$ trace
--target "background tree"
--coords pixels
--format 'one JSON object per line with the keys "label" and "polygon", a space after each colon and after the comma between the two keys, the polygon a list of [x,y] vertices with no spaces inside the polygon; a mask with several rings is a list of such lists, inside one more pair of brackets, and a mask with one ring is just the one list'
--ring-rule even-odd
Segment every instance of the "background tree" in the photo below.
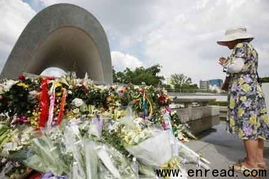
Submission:
{"label": "background tree", "polygon": [[115,72],[115,70],[113,70],[113,79],[114,83],[125,83],[123,84],[131,83],[137,85],[139,85],[143,83],[143,82],[147,85],[151,85],[155,86],[160,85],[162,84],[162,80],[164,80],[164,78],[165,77],[158,75],[160,73],[161,67],[160,65],[154,65],[148,68],[140,67],[139,67],[133,70],[129,69],[131,68],[127,68],[122,72]]}
{"label": "background tree", "polygon": [[172,74],[170,78],[170,82],[172,86],[173,85],[175,89],[190,88],[192,87],[195,88],[197,87],[197,85],[193,85],[192,82],[191,78],[186,76],[183,74]]}

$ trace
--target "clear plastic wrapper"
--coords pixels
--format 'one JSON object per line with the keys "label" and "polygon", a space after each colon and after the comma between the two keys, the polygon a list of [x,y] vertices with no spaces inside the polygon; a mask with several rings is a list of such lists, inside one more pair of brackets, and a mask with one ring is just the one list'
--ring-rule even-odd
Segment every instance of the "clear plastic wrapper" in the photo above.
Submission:
{"label": "clear plastic wrapper", "polygon": [[[85,126],[81,121],[67,123],[66,125],[54,128],[48,131],[44,129],[42,137],[33,139],[30,147],[26,151],[17,153],[14,157],[23,161],[25,165],[43,173],[51,172],[56,176],[60,176],[64,175],[74,179],[79,179],[84,178],[88,179],[117,178],[136,178],[134,172],[130,166],[129,160],[113,147],[93,140],[90,126]],[[86,130],[88,132],[84,136],[80,135],[82,130]],[[103,170],[103,174],[99,172]],[[92,123],[89,125],[96,125]]]}
{"label": "clear plastic wrapper", "polygon": [[[145,140],[137,145],[126,147],[127,151],[128,151],[143,163],[146,165],[148,165],[156,167],[156,168],[162,166],[162,164],[163,164],[171,159],[173,155],[172,154],[172,147],[169,140],[170,132],[168,131],[158,131],[160,132],[156,132],[154,136]],[[160,144],[161,141],[161,146]]]}

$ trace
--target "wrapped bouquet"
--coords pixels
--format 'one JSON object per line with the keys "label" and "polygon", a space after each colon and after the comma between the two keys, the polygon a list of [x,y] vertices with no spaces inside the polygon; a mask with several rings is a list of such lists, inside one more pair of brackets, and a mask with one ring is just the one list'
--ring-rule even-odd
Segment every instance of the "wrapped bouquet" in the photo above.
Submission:
{"label": "wrapped bouquet", "polygon": [[40,173],[40,178],[125,178],[156,177],[154,171],[158,168],[178,168],[184,175],[184,168],[181,164],[182,161],[199,162],[202,167],[207,167],[207,161],[181,143],[178,139],[193,137],[184,124],[182,124],[177,116],[169,107],[171,101],[164,90],[148,86],[136,86],[132,85],[114,86],[96,85],[86,78],[78,79],[73,76],[68,76],[61,78],[42,77],[32,78],[22,76],[17,80],[7,80],[0,84],[0,134],[1,178],[8,177],[26,176],[36,171]]}

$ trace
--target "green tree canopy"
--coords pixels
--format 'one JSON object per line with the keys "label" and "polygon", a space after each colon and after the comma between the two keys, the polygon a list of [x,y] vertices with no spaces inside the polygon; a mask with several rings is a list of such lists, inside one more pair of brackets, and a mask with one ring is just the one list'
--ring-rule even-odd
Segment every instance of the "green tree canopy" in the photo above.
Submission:
{"label": "green tree canopy", "polygon": [[113,70],[113,79],[114,83],[126,83],[124,84],[131,83],[137,85],[139,85],[143,83],[143,82],[147,85],[151,85],[156,86],[162,84],[162,80],[164,80],[164,77],[159,75],[158,75],[161,69],[161,66],[159,65],[154,65],[150,67],[149,68],[139,67],[133,70],[129,69],[131,68],[127,68],[122,72],[115,72],[117,71]]}
{"label": "green tree canopy", "polygon": [[192,82],[191,78],[186,76],[183,74],[172,74],[170,78],[171,82],[171,85],[173,85],[175,89],[190,88],[196,88],[194,89],[198,88],[196,84],[192,84]]}

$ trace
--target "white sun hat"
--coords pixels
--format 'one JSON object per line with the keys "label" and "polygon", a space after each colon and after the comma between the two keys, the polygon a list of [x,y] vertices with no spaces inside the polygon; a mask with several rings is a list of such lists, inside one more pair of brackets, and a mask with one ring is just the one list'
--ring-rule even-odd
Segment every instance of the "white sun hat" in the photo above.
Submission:
{"label": "white sun hat", "polygon": [[223,39],[216,42],[220,45],[226,45],[226,43],[232,41],[241,39],[244,40],[248,40],[249,42],[253,40],[254,38],[253,36],[247,33],[247,29],[242,27],[238,28],[229,29],[225,31],[225,35]]}

